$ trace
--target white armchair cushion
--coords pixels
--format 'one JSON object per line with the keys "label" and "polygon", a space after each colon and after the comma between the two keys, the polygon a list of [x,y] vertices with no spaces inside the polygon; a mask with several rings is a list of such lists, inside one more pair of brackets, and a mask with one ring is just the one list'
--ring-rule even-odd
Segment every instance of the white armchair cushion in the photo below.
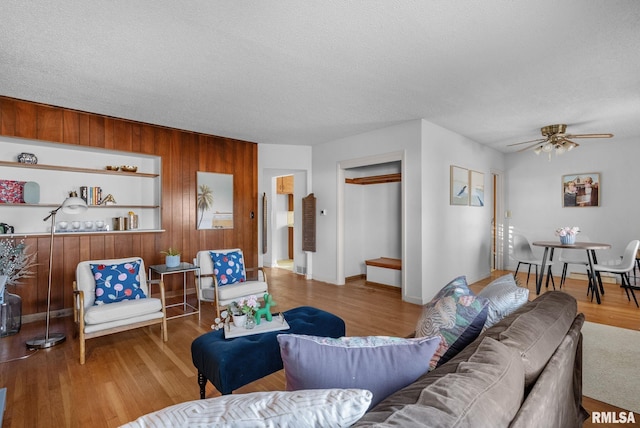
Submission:
{"label": "white armchair cushion", "polygon": [[233,301],[245,296],[254,294],[261,298],[263,294],[267,291],[267,283],[260,281],[247,281],[247,282],[229,285],[223,287],[219,287],[220,301],[221,306],[231,303]]}
{"label": "white armchair cushion", "polygon": [[128,319],[152,313],[157,313],[162,310],[162,304],[159,298],[145,298],[134,300],[124,300],[119,302],[102,305],[95,305],[86,309],[84,319],[86,324],[100,324],[115,321]]}

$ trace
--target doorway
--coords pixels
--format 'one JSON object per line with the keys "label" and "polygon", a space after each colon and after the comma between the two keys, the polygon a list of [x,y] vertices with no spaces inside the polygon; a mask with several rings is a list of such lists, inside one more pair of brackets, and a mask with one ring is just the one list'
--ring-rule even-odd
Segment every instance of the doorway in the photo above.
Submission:
{"label": "doorway", "polygon": [[[378,166],[388,164],[396,164],[395,168],[399,169],[401,178],[404,173],[405,164],[403,151],[384,154],[338,162],[337,177],[337,225],[336,229],[337,237],[337,274],[336,283],[344,286],[346,277],[345,270],[347,261],[346,257],[345,242],[346,215],[345,210],[345,194],[346,178],[350,169]],[[399,211],[398,216],[400,224],[397,226],[400,231],[398,244],[401,262],[403,267],[402,272],[401,288],[404,295],[404,286],[406,275],[405,252],[406,254],[405,243],[405,217],[406,213],[405,206],[405,191],[406,181],[401,179],[399,201],[396,205]],[[374,257],[379,257],[384,256],[384,254],[378,254]],[[361,261],[364,266],[364,260]]]}
{"label": "doorway", "polygon": [[274,267],[294,271],[294,210],[294,192],[295,180],[294,175],[275,176],[276,184],[276,194],[275,215],[276,223],[274,226],[274,249],[276,262]]}
{"label": "doorway", "polygon": [[501,172],[497,171],[491,171],[491,184],[493,197],[491,223],[491,230],[490,234],[491,238],[491,253],[490,268],[491,272],[504,269],[504,255],[504,218],[501,214],[503,211],[503,177]]}

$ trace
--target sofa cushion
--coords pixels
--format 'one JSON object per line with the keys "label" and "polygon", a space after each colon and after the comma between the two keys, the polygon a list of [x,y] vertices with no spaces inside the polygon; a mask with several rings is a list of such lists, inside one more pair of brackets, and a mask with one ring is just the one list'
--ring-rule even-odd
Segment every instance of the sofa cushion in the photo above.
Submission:
{"label": "sofa cushion", "polygon": [[562,427],[582,427],[588,413],[581,407],[582,395],[582,340],[581,331],[584,321],[584,314],[578,314],[569,330],[527,395],[517,414],[511,423],[510,428],[547,427],[555,426]]}
{"label": "sofa cushion", "polygon": [[488,309],[487,318],[483,329],[487,329],[523,305],[528,301],[529,293],[528,289],[517,285],[515,280],[513,274],[508,274],[494,280],[479,292],[477,295],[488,299]]}
{"label": "sofa cushion", "polygon": [[416,327],[416,337],[429,337],[438,336],[442,338],[439,348],[431,359],[430,368],[433,369],[446,362],[463,349],[479,335],[486,321],[488,301],[481,297],[475,296],[468,287],[464,275],[453,280],[439,291],[431,301],[423,306],[422,313]]}
{"label": "sofa cushion", "polygon": [[100,305],[128,300],[142,299],[147,297],[146,296],[140,285],[141,278],[139,272],[141,263],[140,259],[118,264],[89,264],[96,284],[95,293],[95,305]]}
{"label": "sofa cushion", "polygon": [[440,341],[440,337],[409,339],[377,336],[332,338],[290,334],[277,335],[285,372],[287,390],[326,388],[360,388],[369,390],[373,393],[372,406],[376,404],[389,395],[414,381],[429,370],[429,362]]}
{"label": "sofa cushion", "polygon": [[515,349],[521,354],[525,368],[525,383],[527,388],[533,384],[571,327],[577,314],[577,302],[572,296],[561,291],[551,291],[545,293],[505,318],[486,332],[490,336]]}
{"label": "sofa cushion", "polygon": [[410,403],[402,406],[385,405],[389,400],[384,401],[381,409],[375,408],[353,426],[359,427],[377,424],[388,427],[422,426],[427,427],[507,427],[518,411],[524,397],[524,367],[520,357],[516,351],[491,338],[485,338],[467,360],[457,364],[455,371],[443,375],[421,389],[418,395],[413,394],[411,386],[398,392],[392,396],[392,401],[399,402],[407,389]]}
{"label": "sofa cushion", "polygon": [[370,391],[355,389],[323,389],[291,392],[281,391],[226,395],[219,397],[191,401],[174,405],[143,416],[123,426],[123,428],[164,427],[212,426],[219,427],[348,427],[358,420],[368,408],[372,395]]}

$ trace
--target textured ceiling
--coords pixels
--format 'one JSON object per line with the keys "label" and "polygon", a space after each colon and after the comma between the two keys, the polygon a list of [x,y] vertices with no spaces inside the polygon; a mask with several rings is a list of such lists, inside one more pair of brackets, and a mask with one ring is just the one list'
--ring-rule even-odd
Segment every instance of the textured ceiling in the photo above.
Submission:
{"label": "textured ceiling", "polygon": [[[573,0],[393,1],[385,0],[313,1],[303,0],[273,1],[81,0],[45,1],[1,0],[0,7],[0,95],[7,96],[155,124],[263,143],[314,145],[419,117],[506,152],[506,144],[538,138],[540,126],[567,122],[570,133],[611,132],[618,138],[640,137],[640,0]],[[606,144],[605,140],[591,140],[583,144]]]}

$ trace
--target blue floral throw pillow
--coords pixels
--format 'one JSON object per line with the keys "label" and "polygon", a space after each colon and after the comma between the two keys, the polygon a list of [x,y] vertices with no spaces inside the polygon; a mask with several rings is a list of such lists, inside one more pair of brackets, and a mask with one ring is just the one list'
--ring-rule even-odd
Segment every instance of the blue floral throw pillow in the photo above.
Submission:
{"label": "blue floral throw pillow", "polygon": [[139,273],[140,265],[140,260],[119,264],[112,265],[98,264],[90,264],[91,269],[96,283],[96,296],[95,305],[100,305],[122,301],[146,298],[146,295],[140,287],[140,277]]}
{"label": "blue floral throw pillow", "polygon": [[218,286],[222,286],[246,281],[244,262],[242,252],[235,251],[224,253],[219,253],[211,251],[210,253],[214,268],[214,273],[218,282]]}

